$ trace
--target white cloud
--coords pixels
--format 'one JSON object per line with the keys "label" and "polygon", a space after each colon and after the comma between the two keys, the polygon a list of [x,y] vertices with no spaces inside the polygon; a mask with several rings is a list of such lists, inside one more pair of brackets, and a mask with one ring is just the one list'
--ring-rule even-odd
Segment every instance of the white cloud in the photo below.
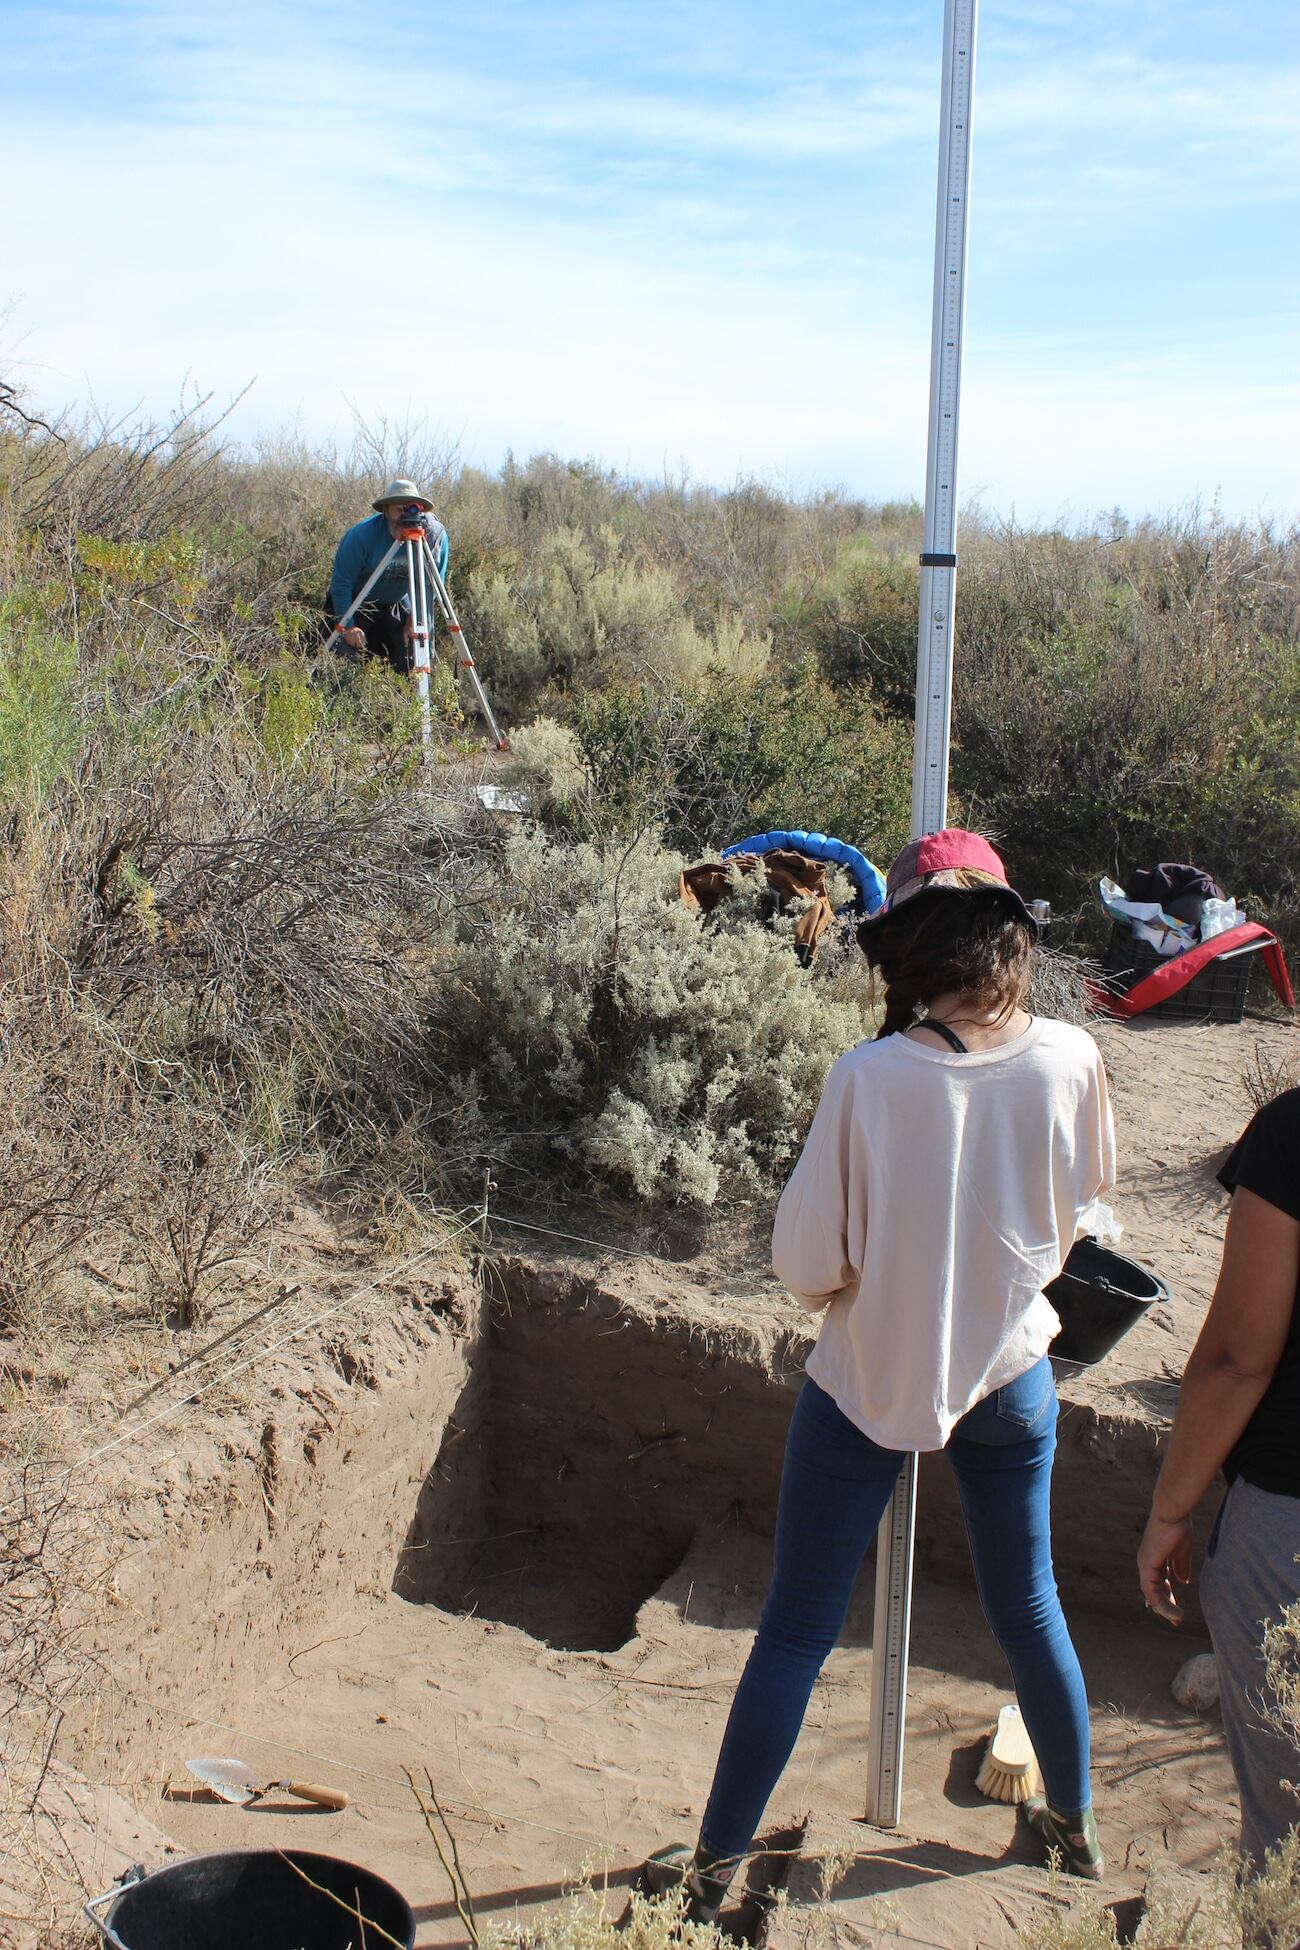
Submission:
{"label": "white cloud", "polygon": [[[348,411],[425,412],[482,463],[543,446],[649,472],[684,460],[697,478],[731,479],[740,467],[891,496],[923,490],[936,78],[914,48],[836,64],[809,43],[769,73],[755,53],[725,87],[725,47],[700,34],[633,77],[563,79],[582,27],[643,37],[646,27],[561,12],[546,78],[490,70],[461,50],[440,65],[417,37],[405,63],[398,23],[379,40],[331,5],[304,15],[272,5],[258,18],[124,10],[138,34],[133,94],[68,121],[35,89],[15,98],[0,127],[0,173],[40,190],[11,200],[5,239],[37,396],[51,405],[93,389],[107,404],[168,403],[188,372],[224,394],[258,381],[237,422],[244,431],[297,420],[309,434],[341,429]],[[1294,191],[1296,156],[1291,77],[1107,56],[1034,58],[1010,44],[982,75],[977,110],[972,337],[963,394],[962,480],[995,507],[1166,506],[1220,489],[1233,509],[1300,507],[1285,271],[1241,289],[1215,274],[1212,222],[1233,243],[1242,211]],[[1148,252],[1163,210],[1203,224],[1206,260],[1198,309],[1139,313],[1112,263]],[[1093,277],[1087,323],[1010,338],[1023,298],[1025,257],[1050,245]],[[89,50],[107,58],[121,21],[88,17]],[[54,59],[64,16],[54,15],[30,60]]]}

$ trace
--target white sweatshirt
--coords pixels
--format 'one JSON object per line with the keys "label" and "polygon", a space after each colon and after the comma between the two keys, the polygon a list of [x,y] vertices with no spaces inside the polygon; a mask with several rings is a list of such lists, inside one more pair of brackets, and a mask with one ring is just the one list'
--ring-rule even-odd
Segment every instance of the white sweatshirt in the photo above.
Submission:
{"label": "white sweatshirt", "polygon": [[998,1047],[960,1055],[900,1034],[856,1046],[832,1066],[801,1157],[777,1207],[772,1249],[775,1272],[810,1312],[828,1309],[807,1372],[856,1426],[884,1448],[923,1451],[942,1448],[960,1417],[987,1394],[1022,1373],[1045,1353],[1060,1324],[1042,1290],[1059,1272],[1086,1207],[1115,1182],[1114,1135],[1103,1063],[1093,1039],[1082,1028],[1036,1018],[1020,1037]]}

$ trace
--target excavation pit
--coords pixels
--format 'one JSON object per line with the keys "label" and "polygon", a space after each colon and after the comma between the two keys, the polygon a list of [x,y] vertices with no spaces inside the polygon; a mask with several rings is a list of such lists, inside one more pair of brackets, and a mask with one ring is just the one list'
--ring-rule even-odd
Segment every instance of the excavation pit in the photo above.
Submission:
{"label": "excavation pit", "polygon": [[[237,1445],[223,1423],[205,1475],[183,1492],[184,1532],[158,1529],[132,1557],[124,1567],[113,1779],[151,1783],[214,1742],[276,1779],[308,1776],[350,1789],[353,1808],[334,1816],[270,1800],[255,1811],[168,1798],[161,1820],[175,1844],[193,1853],[263,1842],[316,1846],[364,1862],[412,1901],[419,1950],[462,1944],[465,1936],[408,1784],[432,1782],[454,1825],[466,1874],[486,1920],[547,1908],[593,1863],[615,1899],[649,1851],[693,1830],[765,1591],[784,1441],[812,1326],[763,1276],[730,1281],[714,1268],[643,1269],[558,1261],[498,1265],[492,1289],[412,1284],[372,1340],[329,1341],[270,1380]],[[1102,1413],[1095,1375],[1064,1377],[1056,1505],[1060,1578],[1093,1701],[1100,1816],[1124,1858],[1124,1894],[1141,1889],[1149,1863],[1204,1869],[1231,1823],[1221,1734],[1174,1708],[1167,1682],[1195,1642],[1156,1635],[1118,1571],[1157,1464],[1149,1420]],[[1049,1900],[1041,1864],[1018,1836],[1014,1813],[973,1793],[974,1772],[1008,1680],[978,1609],[948,1465],[936,1456],[921,1466],[904,1809],[898,1836],[851,1828],[859,1879],[934,1944],[967,1950],[973,1904],[982,1942],[1008,1950],[1017,1926]],[[861,1818],[871,1690],[873,1576],[869,1565],[767,1818],[773,1828]],[[98,1771],[88,1726],[83,1764]]]}
{"label": "excavation pit", "polygon": [[699,1531],[732,1515],[760,1530],[771,1530],[784,1433],[796,1391],[745,1336],[709,1333],[666,1310],[649,1316],[584,1281],[540,1279],[517,1266],[506,1268],[494,1293],[468,1377],[447,1422],[439,1454],[425,1481],[397,1564],[393,1589],[405,1599],[512,1625],[558,1649],[612,1651],[632,1638],[640,1606],[668,1580]]}

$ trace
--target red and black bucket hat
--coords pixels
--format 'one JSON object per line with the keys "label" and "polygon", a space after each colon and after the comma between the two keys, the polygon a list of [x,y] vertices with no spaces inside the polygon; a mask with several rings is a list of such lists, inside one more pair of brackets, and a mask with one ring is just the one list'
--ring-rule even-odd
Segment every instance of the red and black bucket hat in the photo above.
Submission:
{"label": "red and black bucket hat", "polygon": [[879,909],[858,924],[857,937],[878,926],[901,906],[921,894],[937,890],[958,893],[996,893],[1009,901],[1019,916],[1033,927],[1037,926],[1024,900],[1009,885],[1002,860],[986,838],[964,829],[946,828],[909,842],[896,857],[887,875],[885,899]]}

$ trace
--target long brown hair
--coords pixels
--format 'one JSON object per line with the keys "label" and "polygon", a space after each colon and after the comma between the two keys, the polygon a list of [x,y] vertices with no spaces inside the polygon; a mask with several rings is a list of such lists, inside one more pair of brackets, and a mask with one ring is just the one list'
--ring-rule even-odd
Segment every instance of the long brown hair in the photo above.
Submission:
{"label": "long brown hair", "polygon": [[915,896],[878,924],[864,929],[858,938],[869,964],[884,981],[886,1009],[878,1038],[905,1031],[933,997],[959,991],[979,1014],[998,1011],[998,1021],[1006,1021],[1025,999],[1031,982],[1036,938],[1033,928],[998,892],[935,890]]}

